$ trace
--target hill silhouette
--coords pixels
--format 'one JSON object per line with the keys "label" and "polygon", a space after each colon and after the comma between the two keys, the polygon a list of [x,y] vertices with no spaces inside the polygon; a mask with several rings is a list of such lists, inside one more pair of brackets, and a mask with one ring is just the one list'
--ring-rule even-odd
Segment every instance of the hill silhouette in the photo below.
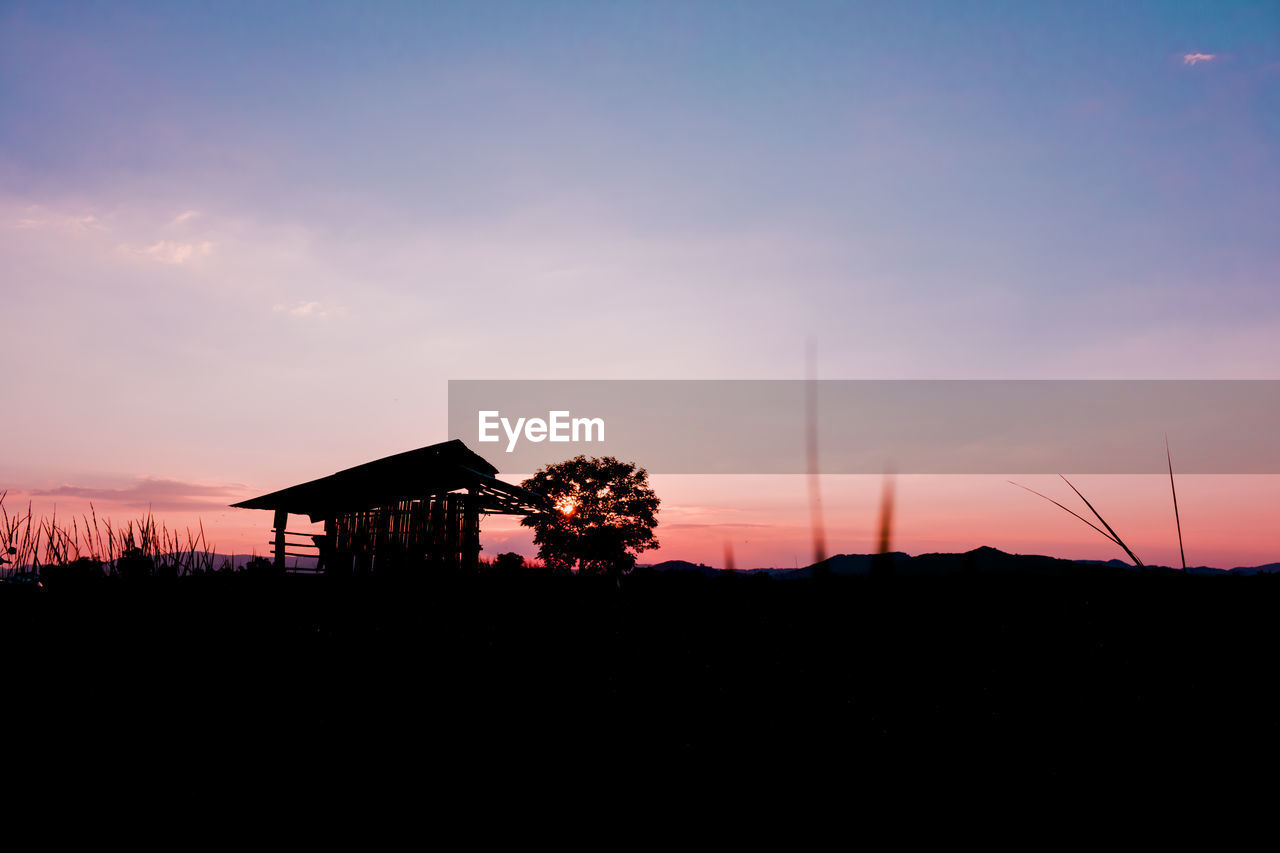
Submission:
{"label": "hill silhouette", "polygon": [[[812,578],[821,565],[833,576],[865,576],[871,573],[878,558],[882,560],[897,574],[908,576],[941,575],[973,573],[1022,574],[1067,577],[1110,572],[1136,571],[1138,567],[1120,560],[1075,560],[1039,555],[1011,554],[989,546],[982,546],[964,553],[929,553],[912,556],[902,552],[892,552],[886,555],[856,554],[840,554],[801,568],[760,568],[731,570],[739,574],[766,573],[774,577],[796,579]],[[1280,562],[1256,566],[1225,569],[1204,566],[1188,567],[1186,573],[1201,575],[1233,574],[1238,575],[1266,574],[1280,572]],[[670,560],[645,568],[655,572],[690,572],[713,576],[727,570],[681,560]],[[1141,568],[1146,572],[1181,574],[1183,570],[1167,566],[1148,565]]]}

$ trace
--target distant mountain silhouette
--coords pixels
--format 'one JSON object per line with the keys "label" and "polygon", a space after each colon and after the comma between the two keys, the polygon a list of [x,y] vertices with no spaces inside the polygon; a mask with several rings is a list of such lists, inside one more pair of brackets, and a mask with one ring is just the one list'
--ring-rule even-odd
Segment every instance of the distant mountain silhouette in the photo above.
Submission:
{"label": "distant mountain silhouette", "polygon": [[[905,576],[944,575],[971,573],[988,574],[1024,574],[1044,576],[1058,576],[1139,571],[1136,566],[1121,560],[1072,560],[1041,555],[1011,554],[989,546],[983,546],[964,553],[930,553],[912,556],[902,552],[893,552],[882,557],[894,574]],[[862,554],[839,554],[823,561],[828,574],[835,576],[869,575],[878,555]],[[1248,575],[1280,572],[1280,563],[1269,563],[1259,566],[1224,569],[1205,566],[1188,567],[1187,573],[1199,575]],[[669,560],[643,568],[657,572],[689,572],[712,576],[722,574],[727,570],[682,560]],[[734,570],[734,574],[766,573],[777,578],[797,579],[814,577],[816,564],[799,568],[763,568]],[[1182,573],[1180,568],[1147,565],[1144,570],[1149,573]]]}
{"label": "distant mountain silhouette", "polygon": [[[929,553],[912,556],[903,552],[892,552],[886,555],[858,554],[838,554],[824,560],[826,573],[832,576],[868,576],[878,557],[885,560],[892,573],[903,576],[946,575],[970,573],[991,574],[1027,574],[1045,576],[1063,576],[1073,574],[1107,574],[1139,571],[1136,566],[1119,559],[1101,560],[1055,558],[1043,555],[1011,554],[989,546],[983,546],[964,553]],[[686,560],[674,559],[655,564],[636,566],[639,572],[700,574],[709,578],[725,574],[730,570]],[[1200,565],[1187,567],[1186,573],[1201,576],[1280,574],[1280,561],[1254,566],[1239,566],[1228,569]],[[781,579],[813,578],[817,564],[801,567],[757,567],[731,570],[734,575],[764,574]],[[262,554],[231,554],[213,553],[212,568],[217,571],[229,566],[240,571],[255,558],[263,558]],[[315,557],[289,557],[287,570],[314,571]],[[1183,573],[1181,568],[1147,564],[1143,570],[1149,573]],[[6,566],[4,575],[19,574],[30,566]]]}
{"label": "distant mountain silhouette", "polygon": [[[234,553],[230,554],[216,553],[212,554],[214,571],[226,565],[230,565],[237,570],[241,569],[256,558],[271,559],[271,554],[269,550],[265,553],[252,554]],[[316,561],[316,556],[301,556],[295,557],[289,556],[286,565],[287,570],[299,569],[304,570],[310,570],[314,568]]]}
{"label": "distant mountain silhouette", "polygon": [[[1071,560],[1040,555],[1011,554],[989,546],[983,546],[964,553],[930,553],[912,556],[900,551],[884,555],[892,573],[903,576],[946,575],[970,573],[989,574],[1027,574],[1045,576],[1061,576],[1085,573],[1137,572],[1136,566],[1121,560]],[[828,574],[834,576],[868,576],[877,554],[838,554],[824,561]],[[690,573],[712,577],[727,573],[725,569],[675,558],[657,564],[637,566],[638,571]],[[1187,573],[1201,576],[1234,575],[1244,576],[1260,574],[1280,573],[1280,562],[1227,569],[1204,566],[1187,567]],[[735,575],[764,574],[781,579],[801,579],[814,577],[816,564],[795,568],[762,567],[732,570]],[[214,553],[212,563],[215,571],[227,565],[240,570],[255,557],[264,555]],[[314,557],[289,557],[288,569],[312,570],[316,561]],[[1144,569],[1149,573],[1182,573],[1180,568],[1148,565]]]}
{"label": "distant mountain silhouette", "polygon": [[640,567],[644,570],[656,572],[689,572],[710,575],[716,574],[724,570],[715,568],[708,565],[681,560],[669,560],[656,564]]}
{"label": "distant mountain silhouette", "polygon": [[[1249,575],[1256,574],[1268,574],[1280,572],[1280,563],[1270,563],[1252,567],[1236,567],[1226,571],[1230,573]],[[1208,571],[1223,571],[1216,569],[1208,569]],[[1198,567],[1203,569],[1208,567]]]}
{"label": "distant mountain silhouette", "polygon": [[1108,566],[1127,569],[1134,568],[1134,565],[1118,559],[1102,560],[1091,560],[1080,559],[1073,561],[1083,565],[1095,565]]}

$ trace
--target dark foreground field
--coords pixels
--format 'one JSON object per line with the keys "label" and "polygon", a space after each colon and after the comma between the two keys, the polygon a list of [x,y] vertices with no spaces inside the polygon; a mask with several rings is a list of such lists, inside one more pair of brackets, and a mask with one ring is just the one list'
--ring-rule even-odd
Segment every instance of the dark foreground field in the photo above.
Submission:
{"label": "dark foreground field", "polygon": [[131,762],[232,763],[245,772],[302,762],[361,767],[370,776],[391,765],[433,775],[464,768],[508,780],[536,777],[546,768],[666,767],[688,785],[693,773],[779,766],[847,775],[961,779],[1009,773],[1028,781],[1067,778],[1171,780],[1192,768],[1227,786],[1249,771],[1270,770],[1280,733],[1275,672],[1280,643],[1280,577],[1192,577],[1082,571],[1079,577],[991,575],[793,580],[665,574],[631,576],[620,588],[608,579],[519,575],[435,580],[211,575],[164,581],[112,579],[62,590],[0,586],[0,620],[9,744],[71,762],[104,749]]}

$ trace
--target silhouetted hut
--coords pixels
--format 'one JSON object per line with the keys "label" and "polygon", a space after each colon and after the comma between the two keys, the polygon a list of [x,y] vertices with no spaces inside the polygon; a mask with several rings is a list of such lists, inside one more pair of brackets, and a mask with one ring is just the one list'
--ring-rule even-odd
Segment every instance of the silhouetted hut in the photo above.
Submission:
{"label": "silhouetted hut", "polygon": [[[481,513],[526,515],[544,510],[546,503],[542,496],[497,479],[497,469],[457,439],[372,461],[331,475],[237,503],[232,507],[274,510],[274,563],[283,570],[286,556],[319,556],[318,566],[328,571],[382,570],[421,565],[474,568],[479,562],[479,520]],[[286,531],[290,514],[308,516],[312,522],[324,521],[324,535],[297,534]],[[297,553],[299,546],[313,553]],[[298,535],[312,541],[299,543]]]}

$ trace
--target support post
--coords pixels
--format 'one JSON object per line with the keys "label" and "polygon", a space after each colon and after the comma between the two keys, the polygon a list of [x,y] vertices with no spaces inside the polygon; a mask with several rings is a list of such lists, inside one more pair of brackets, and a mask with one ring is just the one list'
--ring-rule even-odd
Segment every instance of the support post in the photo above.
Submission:
{"label": "support post", "polygon": [[275,537],[274,542],[274,566],[277,571],[283,572],[286,566],[285,561],[285,552],[286,542],[285,533],[287,525],[288,514],[286,510],[276,509],[274,516]]}
{"label": "support post", "polygon": [[479,570],[479,555],[481,547],[479,540],[479,497],[468,489],[464,502],[464,524],[463,537],[464,557],[467,570],[474,572]]}

